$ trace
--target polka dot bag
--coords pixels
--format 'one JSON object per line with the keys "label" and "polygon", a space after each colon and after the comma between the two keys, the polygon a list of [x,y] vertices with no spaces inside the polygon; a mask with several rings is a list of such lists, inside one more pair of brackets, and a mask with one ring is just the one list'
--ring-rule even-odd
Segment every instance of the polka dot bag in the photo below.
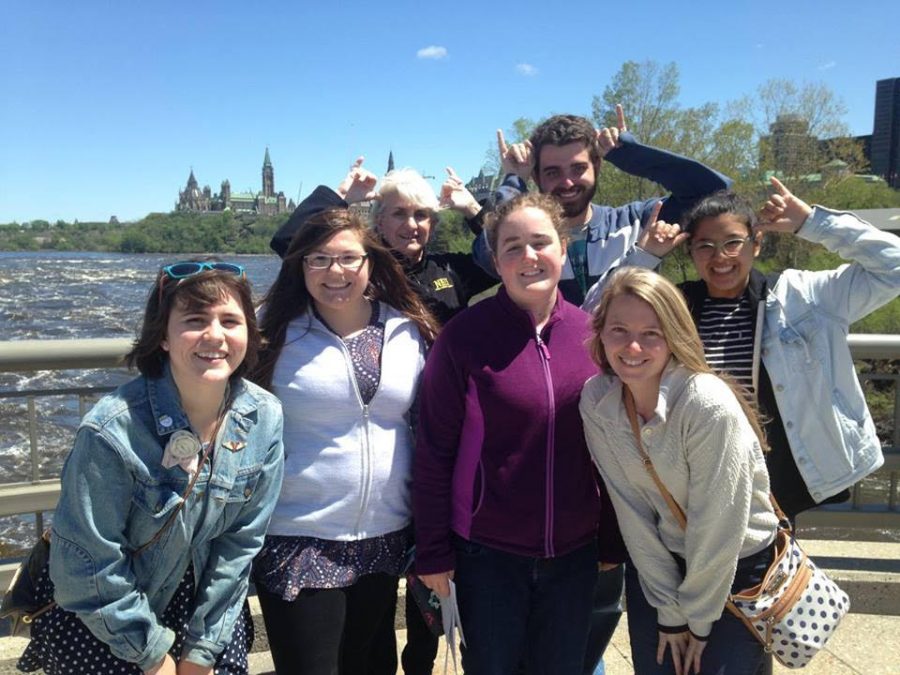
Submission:
{"label": "polka dot bag", "polygon": [[[726,602],[726,608],[741,620],[764,646],[781,664],[789,668],[803,668],[822,649],[850,607],[849,597],[809,559],[794,537],[788,520],[770,493],[771,503],[780,523],[776,536],[776,549],[774,559],[760,584],[733,596]],[[646,470],[656,485],[682,529],[686,529],[687,517],[660,479],[642,445],[633,398],[626,387],[625,403],[634,436]]]}
{"label": "polka dot bag", "polygon": [[815,654],[826,644],[850,606],[849,597],[809,559],[788,529],[779,529],[775,558],[761,583],[732,597],[728,604],[729,610],[740,618],[781,664],[789,668],[800,668],[806,666]]}

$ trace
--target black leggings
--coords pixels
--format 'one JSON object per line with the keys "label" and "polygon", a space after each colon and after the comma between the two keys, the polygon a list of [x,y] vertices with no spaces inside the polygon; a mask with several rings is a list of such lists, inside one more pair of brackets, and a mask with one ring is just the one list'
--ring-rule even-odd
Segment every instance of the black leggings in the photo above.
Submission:
{"label": "black leggings", "polygon": [[303,589],[294,601],[285,601],[261,588],[257,590],[276,671],[279,675],[354,675],[368,672],[369,658],[378,627],[395,605],[398,577],[380,573],[362,576],[353,586],[336,589]]}

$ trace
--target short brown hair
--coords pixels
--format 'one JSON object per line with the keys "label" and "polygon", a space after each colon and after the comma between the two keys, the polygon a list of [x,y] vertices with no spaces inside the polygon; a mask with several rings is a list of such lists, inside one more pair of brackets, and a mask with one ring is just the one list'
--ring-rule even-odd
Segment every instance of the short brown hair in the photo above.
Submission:
{"label": "short brown hair", "polygon": [[598,142],[596,129],[591,121],[584,117],[573,115],[555,115],[542,123],[534,130],[530,138],[535,165],[534,170],[534,180],[539,183],[541,150],[544,145],[564,146],[576,142],[583,143],[589,151],[589,155],[595,170],[595,175],[599,175],[598,171],[602,159]]}
{"label": "short brown hair", "polygon": [[535,192],[528,192],[520,195],[502,204],[494,211],[487,216],[484,226],[485,235],[491,252],[496,255],[500,225],[514,212],[526,208],[536,208],[546,213],[562,241],[566,239],[568,231],[564,222],[563,209],[557,200],[549,195]]}
{"label": "short brown hair", "polygon": [[169,278],[161,269],[148,297],[140,332],[125,360],[129,368],[135,368],[144,376],[154,378],[161,377],[168,356],[162,345],[167,335],[169,318],[174,308],[181,306],[189,310],[203,309],[219,303],[230,295],[237,299],[243,311],[247,328],[247,347],[244,360],[230,377],[239,377],[255,366],[263,340],[257,324],[250,285],[245,275],[237,275],[230,272],[211,269],[177,280]]}

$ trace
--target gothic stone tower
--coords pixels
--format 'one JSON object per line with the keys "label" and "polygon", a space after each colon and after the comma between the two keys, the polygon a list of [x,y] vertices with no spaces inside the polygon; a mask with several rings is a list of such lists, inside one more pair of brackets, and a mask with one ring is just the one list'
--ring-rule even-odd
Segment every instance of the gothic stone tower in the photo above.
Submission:
{"label": "gothic stone tower", "polygon": [[274,170],[270,159],[268,147],[266,148],[263,166],[262,169],[262,187],[263,197],[271,197],[275,196],[274,185]]}

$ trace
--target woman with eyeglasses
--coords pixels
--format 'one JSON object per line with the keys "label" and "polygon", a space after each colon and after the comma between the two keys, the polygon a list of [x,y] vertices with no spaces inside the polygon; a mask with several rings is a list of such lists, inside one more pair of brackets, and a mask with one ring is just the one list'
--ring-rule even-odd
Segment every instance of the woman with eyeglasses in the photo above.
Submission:
{"label": "woman with eyeglasses", "polygon": [[364,157],[359,157],[336,189],[320,185],[300,205],[272,239],[271,248],[282,257],[295,231],[310,216],[327,208],[345,208],[361,202],[371,202],[370,218],[373,227],[382,243],[388,247],[401,265],[411,286],[442,325],[466,307],[472,297],[497,284],[497,279],[483,270],[468,253],[433,253],[426,249],[439,223],[441,209],[450,209],[463,214],[467,226],[476,235],[481,233],[482,208],[452,169],[447,167],[448,177],[442,185],[439,198],[426,180],[413,169],[405,168],[388,172],[378,186],[376,176],[362,166]]}
{"label": "woman with eyeglasses", "polygon": [[[749,203],[730,192],[717,193],[701,201],[684,217],[684,228],[690,235],[689,252],[701,280],[681,283],[711,366],[734,376],[759,403],[771,452],[766,455],[774,496],[789,517],[820,504],[847,500],[850,487],[883,464],[881,446],[854,369],[846,339],[849,326],[900,294],[900,240],[847,213],[805,204],[773,177],[774,191],[757,217]],[[831,270],[817,272],[791,269],[768,276],[753,268],[765,231],[797,235],[853,262]]]}
{"label": "woman with eyeglasses", "polygon": [[398,581],[411,541],[410,487],[412,454],[411,414],[427,346],[436,334],[436,324],[418,296],[411,290],[397,262],[360,217],[342,208],[317,212],[300,225],[287,248],[278,277],[265,298],[260,327],[267,343],[252,377],[280,398],[285,409],[285,480],[264,547],[254,565],[254,576],[277,673],[290,674],[367,673],[377,627],[392,609]]}
{"label": "woman with eyeglasses", "polygon": [[51,606],[32,622],[32,639],[18,664],[19,670],[61,675],[76,673],[144,673],[156,675],[246,674],[252,625],[246,599],[251,562],[261,546],[281,484],[283,461],[281,405],[274,396],[241,377],[256,362],[261,339],[243,266],[224,262],[189,261],[163,267],[148,298],[140,334],[125,361],[141,375],[101,399],[82,421],[62,472],[60,499],[52,521],[49,572],[42,577],[39,591]]}

